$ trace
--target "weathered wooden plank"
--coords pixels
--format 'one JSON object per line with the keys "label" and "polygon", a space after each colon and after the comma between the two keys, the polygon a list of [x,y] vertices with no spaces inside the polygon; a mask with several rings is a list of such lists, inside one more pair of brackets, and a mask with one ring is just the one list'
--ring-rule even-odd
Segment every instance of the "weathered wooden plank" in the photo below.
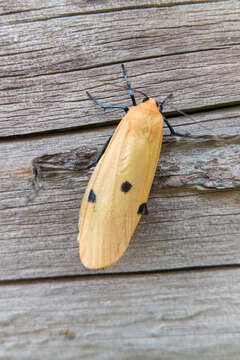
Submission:
{"label": "weathered wooden plank", "polygon": [[[209,2],[177,4],[169,7],[135,8],[130,8],[123,11],[116,10],[111,12],[87,14],[83,16],[76,14],[74,17],[68,5],[60,7],[66,12],[62,18],[49,17],[45,15],[42,22],[41,18],[35,19],[23,8],[22,15],[20,10],[15,13],[3,16],[7,23],[1,29],[2,41],[1,45],[2,55],[12,55],[13,59],[9,64],[1,57],[2,64],[6,66],[9,71],[18,73],[21,64],[22,73],[27,70],[29,74],[42,74],[43,70],[47,73],[74,69],[74,61],[78,68],[81,67],[119,61],[120,48],[122,60],[127,56],[126,60],[144,58],[153,56],[214,49],[220,46],[238,45],[238,28],[233,22],[239,18],[239,9],[237,1],[223,1],[221,2]],[[22,24],[11,20],[11,16],[16,16],[17,20],[21,15],[25,17]],[[219,20],[224,22],[224,33],[219,26]],[[56,7],[46,7],[55,13]],[[13,0],[8,3],[12,8]],[[61,64],[57,61],[61,55]],[[132,5],[140,4],[135,1]],[[14,63],[15,58],[20,61]],[[45,66],[47,58],[49,63]],[[50,58],[49,50],[52,50]],[[111,60],[107,55],[111,54]],[[17,48],[19,53],[15,54]],[[26,52],[30,53],[26,57]],[[214,37],[209,36],[213,33]]]}
{"label": "weathered wooden plank", "polygon": [[[0,126],[1,136],[6,136],[58,129],[65,129],[88,124],[92,125],[115,120],[120,118],[119,112],[111,112],[103,118],[98,109],[86,101],[85,89],[91,90],[99,99],[112,103],[127,102],[127,92],[118,88],[124,86],[118,63],[126,61],[130,62],[127,67],[135,88],[146,91],[150,95],[160,98],[173,91],[175,95],[175,102],[178,107],[187,109],[227,103],[239,100],[239,91],[233,80],[239,76],[239,30],[238,26],[239,12],[238,2],[234,1],[190,3],[174,6],[162,7],[160,2],[148,8],[128,9],[120,11],[113,11],[101,13],[90,13],[85,16],[72,13],[71,7],[63,6],[61,1],[56,5],[64,14],[57,18],[47,12],[35,20],[33,13],[42,12],[39,3],[23,6],[21,11],[22,2],[17,2],[10,15],[8,14],[12,1],[2,9],[6,15],[0,18],[10,22],[0,28],[0,74],[1,78],[0,89]],[[55,12],[56,8],[43,3],[47,10]],[[99,7],[96,3],[83,2],[86,6]],[[79,8],[79,4],[72,2],[72,6]],[[109,2],[109,8],[113,7],[113,2]],[[133,2],[130,6],[135,6],[138,2]],[[219,24],[224,24],[223,30]],[[101,68],[88,69],[97,66]]]}
{"label": "weathered wooden plank", "polygon": [[[128,251],[118,264],[106,270],[106,272],[122,272],[161,269],[200,265],[238,263],[240,226],[239,201],[239,154],[240,150],[239,131],[240,121],[239,117],[240,109],[237,107],[226,110],[207,112],[194,117],[194,121],[199,121],[212,131],[200,127],[191,120],[184,119],[172,119],[179,125],[184,121],[183,126],[177,126],[178,131],[189,130],[194,136],[180,140],[166,137],[149,202],[149,216],[143,217],[132,240]],[[1,279],[15,279],[87,273],[80,263],[78,256],[77,233],[78,214],[81,198],[91,171],[65,172],[56,169],[44,173],[44,182],[45,188],[32,203],[25,204],[26,196],[31,193],[30,172],[31,159],[45,153],[52,154],[69,150],[80,146],[81,152],[80,163],[86,161],[86,147],[94,154],[96,145],[101,145],[112,132],[112,128],[103,128],[97,130],[54,136],[38,137],[13,141],[4,141],[0,143],[0,212],[0,244],[1,250],[0,275]],[[217,136],[210,135],[213,131]]]}
{"label": "weathered wooden plank", "polygon": [[[39,155],[63,152],[66,160],[69,150],[79,146],[78,165],[85,164],[112,131],[110,127],[94,129],[100,125],[115,123],[120,119],[122,113],[111,111],[105,114],[93,104],[86,100],[85,89],[89,90],[98,98],[107,103],[129,103],[119,66],[119,62],[128,62],[127,69],[134,87],[159,99],[174,91],[174,103],[181,109],[201,109],[239,102],[239,92],[236,82],[239,72],[239,3],[235,1],[124,1],[55,1],[53,5],[46,1],[11,0],[0,5],[0,78],[0,254],[0,280],[31,278],[36,280],[1,283],[0,310],[0,359],[52,358],[65,359],[93,358],[109,359],[143,358],[190,359],[239,359],[238,268],[149,274],[136,276],[130,275],[129,271],[144,271],[203,265],[238,263],[240,226],[239,199],[240,167],[239,162],[240,140],[239,106],[227,109],[198,114],[194,119],[207,127],[203,129],[187,119],[172,119],[178,131],[190,131],[194,136],[179,140],[166,137],[162,154],[149,200],[149,216],[143,218],[126,254],[118,264],[104,272],[126,272],[128,275],[100,276],[39,281],[35,278],[75,275],[96,274],[83,268],[78,257],[77,226],[80,201],[91,171],[66,172],[53,168],[43,172],[43,183],[45,188],[33,202],[26,204],[25,199],[32,191],[29,179],[31,160]],[[20,135],[59,130],[73,129],[72,133],[20,137]],[[47,164],[57,160],[51,156]]]}
{"label": "weathered wooden plank", "polygon": [[[95,1],[81,0],[81,2],[73,0],[69,0],[66,4],[60,0],[56,0],[50,7],[48,0],[31,0],[33,1],[19,0],[15,1],[9,0],[6,4],[1,4],[0,13],[6,17],[1,21],[9,23],[10,21],[16,23],[22,21],[34,21],[45,20],[52,17],[61,17],[79,15],[86,15],[90,13],[100,12],[101,13],[112,11],[112,12],[116,11],[136,9],[158,8],[192,4],[192,0],[184,0],[186,1],[178,0],[173,1],[165,0],[159,0],[131,1],[131,3],[126,0],[102,0],[101,2]],[[223,0],[200,0],[198,4],[223,2]]]}
{"label": "weathered wooden plank", "polygon": [[240,348],[239,340],[240,332],[239,289],[240,269],[177,272],[134,276],[102,276],[91,278],[83,277],[66,280],[33,281],[1,285],[0,311],[0,358],[23,359],[29,358],[40,359],[80,359],[99,359],[99,353],[102,359],[159,359],[159,353],[162,359],[176,359],[176,353],[178,359],[238,359]]}

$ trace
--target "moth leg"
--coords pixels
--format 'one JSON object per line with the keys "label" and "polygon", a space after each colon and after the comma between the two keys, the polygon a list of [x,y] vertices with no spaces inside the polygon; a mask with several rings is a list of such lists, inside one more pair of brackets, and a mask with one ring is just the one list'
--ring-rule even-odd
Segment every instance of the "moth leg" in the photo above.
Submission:
{"label": "moth leg", "polygon": [[106,141],[102,148],[101,149],[96,159],[88,164],[86,167],[87,168],[89,168],[96,165],[104,153],[113,135],[111,135]]}
{"label": "moth leg", "polygon": [[139,207],[137,213],[143,215],[148,215],[148,212],[147,203],[142,203]]}
{"label": "moth leg", "polygon": [[100,102],[97,100],[87,91],[88,92],[86,92],[88,96],[92,101],[105,110],[105,109],[110,108],[118,108],[122,109],[127,113],[129,109],[127,106],[121,105],[105,105]]}
{"label": "moth leg", "polygon": [[186,134],[177,133],[166,118],[167,117],[163,116],[164,121],[168,127],[171,133],[171,135],[182,137],[190,136],[189,135],[188,133]]}
{"label": "moth leg", "polygon": [[[163,117],[164,121],[168,127],[171,133],[171,135],[183,137],[189,136],[189,133],[181,134],[182,133],[177,133],[163,114],[163,107],[170,97],[174,96],[173,95],[171,92],[170,94],[166,96],[164,100],[159,104],[159,110]],[[185,115],[186,114],[177,110],[179,112]]]}
{"label": "moth leg", "polygon": [[132,88],[127,75],[124,64],[121,64],[122,69],[125,80],[127,84],[129,94],[132,100],[133,106],[136,106],[136,102],[133,92]]}
{"label": "moth leg", "polygon": [[163,112],[163,107],[170,97],[174,96],[173,95],[171,92],[170,94],[168,94],[165,98],[159,105],[159,110],[162,114]]}

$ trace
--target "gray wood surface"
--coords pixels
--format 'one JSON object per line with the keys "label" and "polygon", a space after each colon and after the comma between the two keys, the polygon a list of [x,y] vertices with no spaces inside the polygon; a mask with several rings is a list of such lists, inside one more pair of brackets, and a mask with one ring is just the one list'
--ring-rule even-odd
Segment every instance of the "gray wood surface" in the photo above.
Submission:
{"label": "gray wood surface", "polygon": [[[227,110],[209,112],[192,116],[196,123],[191,120],[178,118],[171,122],[183,126],[176,126],[179,132],[190,131],[192,135],[184,139],[179,139],[165,136],[163,148],[149,200],[149,215],[142,218],[128,250],[120,262],[103,272],[122,272],[146,270],[166,269],[185,266],[228,264],[238,262],[240,249],[239,207],[240,163],[239,165],[240,139],[238,134],[240,121],[239,108],[231,108]],[[81,144],[79,150],[82,157],[79,162],[85,164],[87,155],[92,154],[89,160],[93,158],[97,148],[103,144],[114,128],[109,127],[57,136],[48,136],[30,139],[3,141],[0,145],[0,151],[3,156],[0,162],[1,174],[1,189],[0,198],[1,210],[0,227],[6,229],[2,236],[2,240],[4,257],[0,264],[0,279],[13,279],[90,273],[80,265],[77,248],[78,216],[81,199],[92,169],[70,172],[57,169],[47,169],[42,171],[44,188],[32,202],[26,203],[27,197],[32,195],[31,176],[31,160],[44,152],[51,154],[63,152],[67,153]],[[198,128],[201,119],[205,128]]]}
{"label": "gray wood surface", "polygon": [[[233,1],[67,1],[10,1],[0,4],[0,255],[0,359],[77,359],[81,358],[124,359],[239,359],[239,292],[240,214],[239,210],[240,162],[240,105],[239,100],[240,52],[239,1]],[[122,117],[121,110],[102,111],[86,97],[86,89],[104,103],[131,105],[119,65],[125,63],[133,88],[160,100],[170,93],[174,93],[172,104],[190,113],[189,117],[178,116],[172,106],[165,106],[166,114],[177,131],[191,133],[187,138],[172,138],[166,128],[162,151],[148,204],[149,215],[142,218],[125,255],[116,265],[102,271],[89,271],[81,265],[78,255],[77,235],[78,214],[82,196],[93,168],[85,171],[82,166],[92,160]],[[36,157],[46,161],[42,171],[43,188],[35,198],[31,180],[31,163]],[[66,160],[60,169],[52,165],[60,155]],[[79,171],[65,171],[76,157]],[[139,102],[143,95],[136,93]]]}
{"label": "gray wood surface", "polygon": [[94,359],[183,359],[238,359],[239,353],[240,314],[239,310],[240,302],[239,280],[240,269],[225,269],[202,271],[185,271],[144,275],[120,276],[104,276],[38,281],[28,281],[2,285],[0,302],[1,310],[0,353],[1,359],[11,358],[51,359],[55,358],[64,360],[81,358]]}
{"label": "gray wood surface", "polygon": [[112,9],[109,1],[109,13],[103,8],[102,12],[94,11],[94,6],[90,5],[89,13],[78,13],[75,5],[61,7],[62,14],[53,14],[55,8],[51,8],[51,14],[48,8],[35,9],[18,10],[1,18],[8,22],[0,28],[0,44],[1,48],[0,67],[1,84],[0,89],[0,103],[1,107],[0,122],[1,136],[5,136],[79,127],[89,124],[94,125],[102,122],[113,121],[121,117],[118,112],[110,112],[107,117],[99,116],[99,111],[86,102],[86,88],[102,100],[117,103],[129,101],[124,85],[119,64],[125,62],[134,87],[160,99],[170,92],[174,92],[175,104],[183,109],[193,109],[239,101],[239,88],[231,79],[240,77],[239,60],[239,44],[240,30],[237,24],[240,14],[237,2],[227,1],[168,6],[160,1],[158,6],[148,7],[148,2],[142,2],[142,7],[134,9],[136,1],[132,1],[130,8],[126,8],[126,3],[117,9]]}

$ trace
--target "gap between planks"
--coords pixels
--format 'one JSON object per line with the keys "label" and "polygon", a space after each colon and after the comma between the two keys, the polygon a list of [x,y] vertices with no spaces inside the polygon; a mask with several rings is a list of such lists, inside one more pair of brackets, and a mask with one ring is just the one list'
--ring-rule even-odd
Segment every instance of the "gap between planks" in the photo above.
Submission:
{"label": "gap between planks", "polygon": [[0,280],[0,286],[20,284],[24,285],[29,284],[40,282],[63,281],[84,280],[110,278],[116,277],[120,278],[133,277],[149,276],[154,275],[161,274],[161,275],[173,273],[201,272],[210,272],[217,271],[238,269],[240,268],[240,264],[236,263],[230,264],[219,264],[213,265],[193,266],[174,268],[160,269],[139,271],[117,272],[101,273],[101,269],[98,273],[76,274],[60,276],[39,277],[31,278],[27,278],[4,280]]}
{"label": "gap between planks", "polygon": [[[122,118],[117,119],[119,120],[111,121],[107,120],[106,122],[96,123],[91,123],[89,124],[57,129],[38,131],[31,133],[25,133],[13,135],[1,136],[0,134],[0,140],[2,143],[5,142],[19,140],[32,140],[38,138],[45,138],[50,136],[67,135],[73,135],[78,133],[82,131],[95,130],[101,128],[110,128],[119,124]],[[177,117],[178,118],[185,118],[189,121],[191,121],[191,115],[195,115],[200,116],[212,111],[223,110],[227,111],[231,109],[238,108],[240,104],[240,99],[239,101],[235,101],[219,104],[204,106],[197,107],[190,109],[179,109],[181,111],[185,112],[186,116],[181,115],[178,109],[169,112],[164,112],[164,115],[169,119]],[[194,120],[187,125],[192,125],[197,124]],[[180,126],[185,126],[184,122],[177,125]],[[163,127],[167,130],[167,125]]]}

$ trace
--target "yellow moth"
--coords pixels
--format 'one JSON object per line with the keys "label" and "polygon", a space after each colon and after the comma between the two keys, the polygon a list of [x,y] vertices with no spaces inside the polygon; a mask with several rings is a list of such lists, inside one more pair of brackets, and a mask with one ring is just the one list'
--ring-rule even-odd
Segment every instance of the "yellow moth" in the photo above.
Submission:
{"label": "yellow moth", "polygon": [[133,104],[129,110],[126,106],[108,105],[102,104],[87,93],[91,100],[103,108],[119,108],[124,109],[126,113],[110,138],[105,145],[100,158],[93,172],[82,200],[80,211],[78,243],[81,260],[85,267],[92,269],[106,268],[117,262],[127,249],[131,238],[142,215],[147,213],[147,202],[157,165],[162,143],[164,120],[168,126],[172,134],[182,136],[177,134],[162,114],[162,107],[166,99],[160,104],[152,98],[145,98],[142,103],[137,105],[123,64],[122,67],[124,75]]}

